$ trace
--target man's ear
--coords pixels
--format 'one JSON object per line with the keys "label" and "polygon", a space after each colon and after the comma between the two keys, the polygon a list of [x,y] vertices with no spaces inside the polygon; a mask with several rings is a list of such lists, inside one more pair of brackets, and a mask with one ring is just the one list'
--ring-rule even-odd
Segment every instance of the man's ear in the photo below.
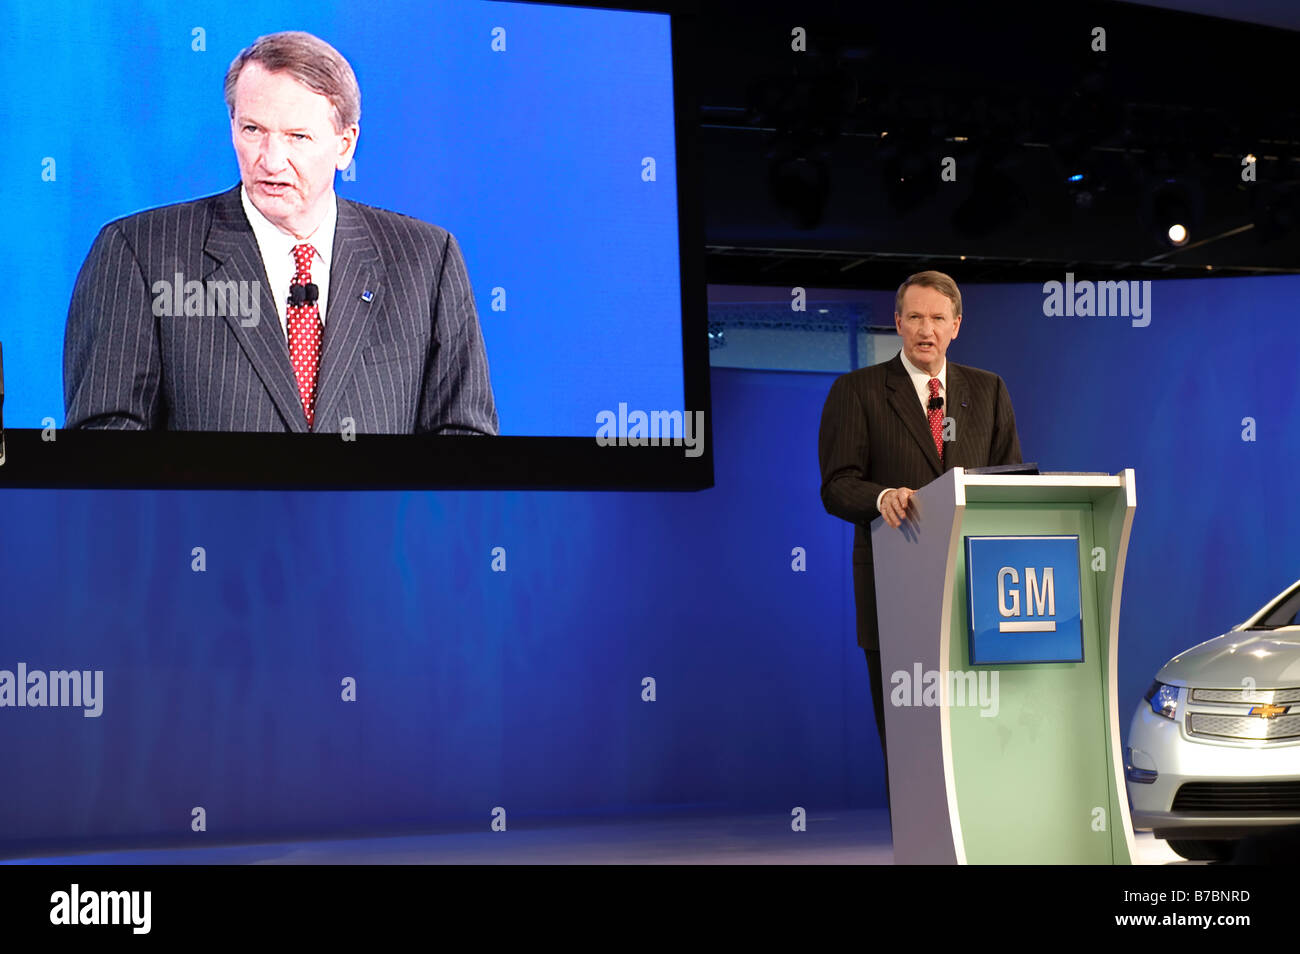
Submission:
{"label": "man's ear", "polygon": [[336,162],[336,168],[340,171],[345,170],[352,162],[359,136],[359,124],[354,123],[341,132],[340,152]]}
{"label": "man's ear", "polygon": [[954,321],[954,329],[950,340],[957,339],[961,323],[962,316],[958,315]]}

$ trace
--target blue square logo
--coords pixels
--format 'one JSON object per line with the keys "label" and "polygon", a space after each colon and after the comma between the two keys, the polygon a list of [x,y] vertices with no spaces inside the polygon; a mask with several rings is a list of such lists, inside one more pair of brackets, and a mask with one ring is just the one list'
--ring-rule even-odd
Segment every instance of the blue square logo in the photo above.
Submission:
{"label": "blue square logo", "polygon": [[971,665],[1061,662],[1083,662],[1080,581],[1079,536],[966,536],[966,576],[970,629],[969,655]]}

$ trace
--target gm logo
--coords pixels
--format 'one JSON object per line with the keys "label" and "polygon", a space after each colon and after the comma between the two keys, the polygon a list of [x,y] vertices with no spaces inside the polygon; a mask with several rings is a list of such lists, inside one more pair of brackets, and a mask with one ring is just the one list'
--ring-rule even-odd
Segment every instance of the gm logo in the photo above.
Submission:
{"label": "gm logo", "polygon": [[1079,537],[1072,536],[966,536],[966,577],[970,627],[970,664],[978,665],[1083,661],[1080,585]]}
{"label": "gm logo", "polygon": [[1026,615],[1039,618],[1023,620],[1017,618],[1021,616],[1019,580],[1016,568],[1004,565],[998,572],[998,612],[1004,619],[999,622],[999,632],[1055,632],[1056,626],[1054,567],[1042,567],[1043,581],[1040,589],[1038,580],[1039,568],[1025,567]]}

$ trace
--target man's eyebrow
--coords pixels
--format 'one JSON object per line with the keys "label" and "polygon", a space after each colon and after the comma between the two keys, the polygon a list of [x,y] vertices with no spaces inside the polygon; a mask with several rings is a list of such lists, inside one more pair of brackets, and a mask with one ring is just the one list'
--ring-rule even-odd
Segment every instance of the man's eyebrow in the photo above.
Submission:
{"label": "man's eyebrow", "polygon": [[[269,128],[267,124],[253,117],[237,115],[237,119],[240,125],[255,125],[264,128]],[[306,133],[312,133],[311,127],[295,127],[280,131],[290,133],[295,133],[299,132]]]}

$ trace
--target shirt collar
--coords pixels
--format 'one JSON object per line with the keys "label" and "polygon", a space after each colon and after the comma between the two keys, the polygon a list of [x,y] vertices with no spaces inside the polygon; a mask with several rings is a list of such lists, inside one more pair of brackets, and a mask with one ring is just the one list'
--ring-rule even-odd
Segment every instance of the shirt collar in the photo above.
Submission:
{"label": "shirt collar", "polygon": [[263,215],[250,200],[241,182],[240,191],[241,203],[263,256],[270,254],[290,256],[293,248],[300,244],[311,244],[326,266],[330,263],[337,219],[337,194],[331,189],[325,217],[311,236],[301,240],[283,231]]}
{"label": "shirt collar", "polygon": [[[907,358],[904,352],[900,350],[899,356],[909,376],[920,391],[928,390],[928,382],[931,377],[929,373],[913,365]],[[946,358],[939,372],[936,376],[940,382],[941,390],[946,393]]]}

